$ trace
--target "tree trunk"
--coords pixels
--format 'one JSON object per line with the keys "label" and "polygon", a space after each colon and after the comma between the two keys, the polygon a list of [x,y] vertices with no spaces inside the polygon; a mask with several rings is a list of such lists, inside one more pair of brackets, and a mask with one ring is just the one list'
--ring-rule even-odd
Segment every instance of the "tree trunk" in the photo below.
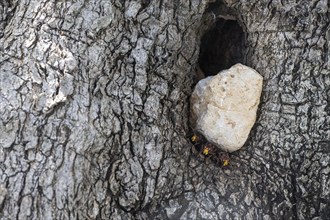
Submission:
{"label": "tree trunk", "polygon": [[[165,0],[113,1],[5,0],[0,3],[0,66],[1,81],[0,174],[0,219],[238,219],[326,219],[330,214],[330,54],[330,14],[328,0],[276,1],[241,1],[230,0],[211,2],[199,0],[169,1]],[[189,98],[196,79],[200,41],[203,35],[219,18],[228,16],[236,18],[244,31],[246,45],[243,62],[259,71],[264,77],[263,93],[257,121],[243,149],[231,155],[231,165],[226,169],[192,155],[189,139]]]}

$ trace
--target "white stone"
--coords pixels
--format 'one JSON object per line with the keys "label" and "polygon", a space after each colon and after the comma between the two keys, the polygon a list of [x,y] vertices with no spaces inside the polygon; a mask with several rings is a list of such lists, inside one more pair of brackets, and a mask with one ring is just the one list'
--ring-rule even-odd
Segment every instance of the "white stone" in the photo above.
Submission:
{"label": "white stone", "polygon": [[232,152],[240,149],[246,141],[256,119],[256,114],[260,99],[263,78],[258,72],[251,68],[241,64],[236,64],[229,69],[222,71],[216,75],[208,77],[198,82],[191,97],[191,118],[194,129],[200,132],[204,135],[207,140],[222,149],[228,152]]}

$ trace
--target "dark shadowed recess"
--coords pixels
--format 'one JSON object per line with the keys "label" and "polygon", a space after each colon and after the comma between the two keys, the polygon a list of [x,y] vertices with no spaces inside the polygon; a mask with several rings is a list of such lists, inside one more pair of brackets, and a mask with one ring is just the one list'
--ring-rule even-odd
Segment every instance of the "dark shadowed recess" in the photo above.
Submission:
{"label": "dark shadowed recess", "polygon": [[223,69],[227,69],[236,63],[240,63],[244,64],[245,39],[243,30],[236,20],[228,20],[218,17],[217,20],[211,28],[206,32],[202,38],[201,42],[199,60],[199,66],[206,76],[214,75]]}
{"label": "dark shadowed recess", "polygon": [[[10,0],[0,0],[0,37],[1,39],[4,35],[7,24],[9,24],[11,19],[15,13],[18,3]],[[2,46],[3,45],[0,45],[0,49]]]}

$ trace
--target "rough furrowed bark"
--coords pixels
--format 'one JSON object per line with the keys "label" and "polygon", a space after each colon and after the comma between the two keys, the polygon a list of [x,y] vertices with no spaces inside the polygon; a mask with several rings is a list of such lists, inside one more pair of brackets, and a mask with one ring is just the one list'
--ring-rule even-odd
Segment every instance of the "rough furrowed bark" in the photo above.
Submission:
{"label": "rough furrowed bark", "polygon": [[[19,1],[12,5],[7,2],[2,6],[2,17],[1,24],[4,29],[1,44],[0,68],[1,74],[1,166],[0,170],[1,196],[1,219],[67,219],[71,218],[86,219],[100,218],[104,219],[137,218],[136,213],[144,208],[154,206],[162,200],[181,194],[184,190],[183,182],[189,153],[186,138],[188,111],[188,97],[191,91],[192,78],[198,54],[197,30],[206,3],[201,1],[52,1]],[[16,12],[11,18],[9,12],[16,7]]]}
{"label": "rough furrowed bark", "polygon": [[220,170],[214,173],[214,167],[205,165],[196,165],[193,159],[189,167],[194,169],[193,179],[195,183],[193,193],[189,192],[176,199],[172,199],[162,205],[166,207],[158,216],[159,220],[165,216],[174,219],[320,219],[327,219],[329,215],[330,194],[329,187],[330,111],[329,107],[330,95],[330,77],[329,30],[330,26],[329,15],[329,6],[326,1],[301,1],[297,3],[290,1],[227,1],[228,5],[236,10],[236,15],[246,34],[247,48],[246,63],[259,71],[264,77],[264,83],[263,94],[257,122],[244,149],[239,152],[234,153],[231,167],[227,170]]}
{"label": "rough furrowed bark", "polygon": [[329,165],[330,121],[329,6],[326,1],[302,1],[298,4],[291,1],[226,1],[227,6],[232,9],[245,32],[248,45],[246,52],[246,64],[258,70],[264,77],[263,95],[257,122],[244,149],[232,155],[231,166],[225,170],[192,155],[186,136],[189,131],[188,100],[193,82],[198,54],[204,12],[207,6],[207,1],[48,1],[5,1],[0,7],[0,27],[4,27],[0,42],[1,105],[0,150],[0,218],[7,219],[198,219],[279,219],[298,219],[326,218],[330,213]]}

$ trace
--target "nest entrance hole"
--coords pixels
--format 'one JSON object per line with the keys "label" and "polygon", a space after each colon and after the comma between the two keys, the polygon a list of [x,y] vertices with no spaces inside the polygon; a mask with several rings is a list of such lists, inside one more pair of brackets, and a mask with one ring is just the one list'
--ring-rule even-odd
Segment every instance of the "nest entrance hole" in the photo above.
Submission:
{"label": "nest entrance hole", "polygon": [[213,27],[204,34],[201,40],[200,52],[199,59],[199,66],[205,75],[205,77],[215,75],[222,70],[230,68],[233,64],[240,63],[244,64],[245,40],[244,32],[242,28],[236,20],[226,20],[222,18],[218,18]]}

